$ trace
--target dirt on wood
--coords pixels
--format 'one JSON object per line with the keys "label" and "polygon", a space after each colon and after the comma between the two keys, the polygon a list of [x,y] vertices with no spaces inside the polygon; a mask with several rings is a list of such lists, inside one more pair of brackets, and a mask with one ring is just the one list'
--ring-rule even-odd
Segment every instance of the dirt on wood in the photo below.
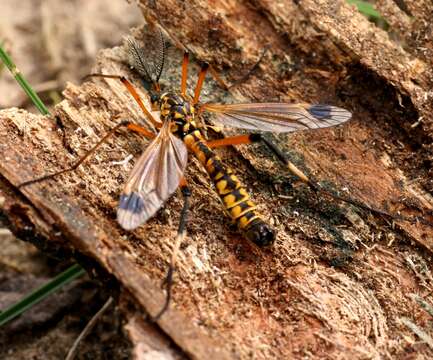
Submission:
{"label": "dirt on wood", "polygon": [[[431,318],[423,301],[431,305],[433,285],[431,254],[433,247],[432,189],[432,61],[430,45],[432,5],[428,2],[406,1],[403,9],[392,2],[377,2],[395,35],[378,28],[344,1],[253,1],[247,5],[238,1],[140,1],[138,4],[150,25],[130,32],[152,50],[152,26],[159,26],[171,43],[161,85],[179,89],[182,52],[186,48],[195,56],[190,71],[190,89],[194,86],[199,62],[207,60],[229,85],[242,77],[257,61],[266,46],[268,50],[255,72],[243,83],[225,92],[209,76],[201,101],[223,102],[268,101],[327,103],[351,110],[354,118],[342,127],[277,136],[270,135],[284,150],[290,160],[329,191],[335,191],[385,211],[424,219],[413,223],[382,216],[334,200],[322,193],[315,193],[291,176],[263,146],[238,146],[218,153],[243,181],[267,219],[279,231],[275,246],[261,251],[246,242],[226,218],[204,170],[192,156],[185,176],[193,192],[189,221],[176,276],[171,309],[155,324],[148,323],[146,314],[155,315],[165,299],[160,284],[165,275],[182,205],[180,195],[173,196],[156,216],[134,232],[123,232],[114,219],[118,198],[133,164],[115,164],[132,154],[136,159],[148,142],[137,135],[124,133],[102,147],[95,157],[73,173],[24,188],[16,188],[21,182],[68,166],[94,144],[113,126],[126,118],[143,124],[143,115],[119,81],[99,78],[79,85],[68,84],[63,94],[65,98],[55,109],[59,122],[12,108],[0,112],[0,157],[0,197],[12,230],[23,240],[31,241],[48,251],[76,257],[86,268],[121,285],[119,303],[129,323],[125,327],[137,359],[156,352],[170,357],[211,358],[342,358],[361,359],[433,357]],[[123,45],[100,52],[93,72],[125,75],[136,84],[142,97],[146,97],[138,79],[127,67]]]}

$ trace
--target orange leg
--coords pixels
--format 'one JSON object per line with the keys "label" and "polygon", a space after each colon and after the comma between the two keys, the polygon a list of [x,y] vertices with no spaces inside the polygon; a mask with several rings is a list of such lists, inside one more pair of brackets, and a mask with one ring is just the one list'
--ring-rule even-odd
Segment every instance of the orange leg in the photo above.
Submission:
{"label": "orange leg", "polygon": [[142,111],[150,122],[157,128],[161,128],[161,123],[156,120],[153,116],[147,109],[143,103],[141,99],[133,85],[123,76],[117,75],[108,75],[104,74],[94,73],[95,74],[90,74],[85,77],[85,79],[89,77],[99,77],[115,79],[119,79],[137,103]]}
{"label": "orange leg", "polygon": [[226,146],[234,145],[247,144],[252,144],[250,143],[261,141],[261,136],[258,134],[245,134],[247,135],[242,135],[224,138],[216,140],[209,141],[205,144],[211,148],[216,148]]}
{"label": "orange leg", "polygon": [[206,143],[209,148],[216,148],[224,146],[246,144],[262,141],[274,154],[278,158],[280,162],[287,166],[287,168],[293,175],[297,176],[300,180],[308,185],[313,191],[317,193],[319,192],[329,196],[336,200],[342,201],[344,202],[379,215],[388,217],[392,219],[408,221],[412,223],[421,222],[425,224],[432,225],[432,223],[425,219],[417,216],[413,218],[408,217],[398,214],[393,214],[373,206],[368,205],[351,198],[339,195],[323,188],[317,183],[308,178],[302,171],[295,166],[292,162],[288,160],[283,152],[273,142],[257,133],[253,134],[249,134],[236,136],[210,141]]}
{"label": "orange leg", "polygon": [[141,134],[147,138],[148,139],[152,139],[156,137],[156,135],[143,127],[133,123],[128,122],[126,126],[128,130],[130,130]]}
{"label": "orange leg", "polygon": [[216,148],[224,146],[236,145],[245,144],[249,144],[262,141],[275,155],[281,162],[287,166],[288,170],[298,177],[304,182],[311,186],[313,189],[317,190],[317,186],[308,179],[308,177],[291,162],[287,159],[280,149],[272,142],[257,133],[248,134],[236,136],[210,141],[206,143],[208,147],[212,148]]}
{"label": "orange leg", "polygon": [[186,95],[187,81],[187,76],[189,60],[189,55],[186,51],[184,54],[182,66],[182,70],[181,89],[181,93],[184,97]]}
{"label": "orange leg", "polygon": [[75,163],[70,167],[60,171],[27,181],[23,183],[18,186],[19,188],[35,183],[51,179],[65,173],[75,170],[79,166],[95,152],[102,144],[107,142],[110,137],[114,135],[117,130],[122,127],[126,127],[127,129],[141,134],[145,136],[146,138],[151,139],[155,137],[155,134],[140,126],[132,123],[128,121],[124,121],[109,130],[107,134],[95,145],[83,156]]}
{"label": "orange leg", "polygon": [[197,84],[195,89],[193,101],[193,105],[197,104],[198,102],[202,87],[209,65],[206,63],[204,63],[201,67],[201,69],[198,78]]}
{"label": "orange leg", "polygon": [[206,143],[209,148],[216,148],[224,146],[246,144],[262,141],[274,154],[279,160],[281,162],[286,165],[288,170],[294,175],[298,177],[301,181],[309,185],[312,190],[329,196],[335,199],[355,206],[361,209],[369,211],[378,215],[385,216],[397,220],[401,220],[408,221],[412,223],[419,221],[427,224],[432,225],[429,221],[419,217],[411,218],[397,214],[392,214],[373,206],[364,204],[357,200],[342,196],[325,189],[315,182],[311,180],[299,169],[290,161],[286,157],[285,155],[273,142],[257,133],[253,134],[249,134],[236,136],[210,141]]}

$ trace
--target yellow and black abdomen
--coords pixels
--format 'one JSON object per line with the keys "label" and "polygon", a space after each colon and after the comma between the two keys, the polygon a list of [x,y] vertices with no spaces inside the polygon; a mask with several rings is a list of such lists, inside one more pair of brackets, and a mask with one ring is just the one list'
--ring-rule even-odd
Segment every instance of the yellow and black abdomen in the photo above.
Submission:
{"label": "yellow and black abdomen", "polygon": [[232,170],[225,166],[220,159],[205,143],[199,131],[196,130],[185,136],[184,141],[190,149],[205,167],[215,185],[217,191],[227,212],[247,239],[259,246],[265,246],[270,245],[274,242],[275,236],[273,229],[264,221],[256,209],[256,205],[251,201],[248,193],[237,177],[233,174]]}

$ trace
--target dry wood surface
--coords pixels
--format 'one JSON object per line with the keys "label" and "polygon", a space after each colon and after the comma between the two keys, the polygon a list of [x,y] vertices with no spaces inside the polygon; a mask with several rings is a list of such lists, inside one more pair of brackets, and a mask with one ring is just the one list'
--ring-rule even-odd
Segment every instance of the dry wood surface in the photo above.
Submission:
{"label": "dry wood surface", "polygon": [[[193,191],[187,238],[182,248],[171,308],[156,324],[147,323],[146,314],[155,315],[166,296],[159,286],[166,270],[182,204],[180,194],[173,196],[155,218],[133,232],[124,232],[115,221],[115,208],[132,163],[114,164],[132,154],[136,159],[148,142],[137,135],[124,132],[98,150],[96,156],[73,173],[24,188],[16,188],[22,182],[67,166],[99,140],[112,127],[124,118],[143,123],[143,115],[119,81],[95,79],[79,85],[67,84],[62,102],[54,109],[60,121],[15,109],[0,110],[0,209],[8,217],[10,229],[21,239],[32,242],[49,253],[73,256],[88,270],[100,276],[114,278],[121,290],[118,299],[128,321],[125,328],[135,347],[133,352],[138,359],[150,354],[176,358],[212,359],[237,358],[347,358],[356,359],[433,357],[431,316],[420,306],[416,296],[432,303],[433,278],[432,273],[433,227],[427,224],[391,220],[315,193],[292,177],[265,148],[259,145],[222,149],[219,154],[244,182],[267,219],[278,231],[276,245],[263,251],[245,242],[227,219],[205,172],[192,156],[185,176]],[[391,1],[380,1],[378,5],[393,30],[387,33],[375,26],[344,1],[307,0],[295,1],[141,1],[137,3],[149,25],[131,32],[139,41],[151,37],[151,26],[159,26],[171,44],[161,84],[179,89],[182,48],[188,49],[195,58],[190,70],[190,88],[194,86],[199,61],[208,61],[229,85],[242,77],[268,47],[261,64],[246,81],[226,92],[209,75],[202,100],[216,102],[272,101],[328,103],[349,109],[354,118],[342,127],[273,137],[295,164],[326,188],[387,211],[432,220],[432,145],[433,129],[432,74],[431,20],[433,5],[428,1],[406,1],[404,10]],[[138,78],[127,68],[123,45],[99,53],[94,72],[125,75],[140,87]],[[421,339],[412,326],[427,336]]]}

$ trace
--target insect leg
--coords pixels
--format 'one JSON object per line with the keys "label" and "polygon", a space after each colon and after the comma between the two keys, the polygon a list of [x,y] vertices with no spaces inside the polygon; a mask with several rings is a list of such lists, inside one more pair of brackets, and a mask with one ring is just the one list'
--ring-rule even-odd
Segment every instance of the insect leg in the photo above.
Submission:
{"label": "insect leg", "polygon": [[265,55],[269,48],[269,45],[265,47],[265,48],[257,61],[247,72],[247,73],[240,78],[234,81],[232,84],[228,85],[226,83],[212,66],[210,66],[209,70],[213,77],[215,81],[219,84],[221,88],[227,91],[243,83],[248,80],[249,77],[256,71],[263,59]]}
{"label": "insect leg", "polygon": [[207,63],[203,63],[205,64],[202,64],[199,74],[197,84],[194,92],[193,105],[197,104],[198,102],[202,87],[209,65]]}
{"label": "insect leg", "polygon": [[241,135],[211,141],[207,142],[208,147],[213,148],[232,145],[249,144],[262,141],[274,154],[278,158],[280,162],[284,164],[291,173],[296,176],[313,190],[317,193],[319,192],[333,198],[333,199],[347,203],[367,211],[396,220],[408,221],[413,223],[418,221],[429,224],[432,224],[419,217],[413,218],[408,217],[398,214],[393,214],[373,206],[367,205],[361,202],[351,198],[339,195],[322,188],[321,186],[311,180],[299,169],[291,162],[286,157],[279,147],[273,143],[273,142],[257,133]]}
{"label": "insect leg", "polygon": [[290,161],[286,157],[284,153],[282,152],[280,148],[271,141],[269,139],[265,138],[259,134],[260,139],[274,154],[278,158],[280,162],[287,166],[287,168],[292,174],[296,176],[305,183],[310,186],[310,188],[317,192],[320,189],[318,185],[313,182],[299,169]]}
{"label": "insect leg", "polygon": [[240,135],[231,137],[227,137],[220,139],[208,141],[206,143],[207,146],[211,148],[216,148],[226,146],[235,145],[246,144],[250,144],[254,142],[257,142],[261,140],[261,138],[260,134],[246,134],[244,135]]}
{"label": "insect leg", "polygon": [[286,165],[289,171],[301,180],[310,186],[309,187],[317,193],[319,192],[332,198],[335,200],[344,202],[377,215],[383,216],[395,220],[407,221],[413,223],[420,222],[431,225],[431,222],[421,217],[409,217],[395,213],[391,213],[371,205],[368,205],[352,198],[339,195],[323,188],[318,184],[309,179],[308,177],[291,162],[286,158],[284,154],[273,142],[268,139],[263,137],[259,134],[260,137],[263,142],[275,155],[282,163]]}
{"label": "insect leg", "polygon": [[269,140],[261,136],[261,134],[255,133],[251,134],[248,134],[224,138],[207,142],[207,144],[210,148],[214,148],[224,146],[246,144],[250,144],[256,142],[263,142],[275,155],[284,165],[286,165],[290,172],[300,178],[304,182],[308,184],[312,189],[316,191],[319,189],[318,186],[308,179],[308,177],[291,162],[287,159],[282,151],[273,143]]}
{"label": "insect leg", "polygon": [[179,224],[176,238],[172,253],[169,267],[165,278],[163,284],[166,288],[166,299],[164,305],[155,317],[153,317],[153,321],[158,321],[168,308],[171,300],[171,291],[173,284],[173,275],[175,270],[178,252],[179,252],[180,246],[186,235],[186,230],[187,216],[190,205],[189,201],[191,194],[190,190],[186,183],[185,179],[183,177],[180,187],[183,197],[184,204],[181,212]]}
{"label": "insect leg", "polygon": [[287,159],[285,155],[278,146],[268,139],[259,135],[261,140],[275,155],[287,168],[292,174],[296,176],[302,181],[308,185],[313,190],[329,196],[337,200],[345,202],[355,206],[362,209],[381,215],[384,215],[396,219],[400,215],[394,215],[380,209],[362,203],[356,200],[347,197],[341,196],[337,194],[324,189],[319,185],[311,180],[299,169],[291,162]]}
{"label": "insect leg", "polygon": [[181,89],[181,93],[184,97],[186,95],[187,81],[187,76],[189,60],[189,53],[187,52],[185,52],[183,57],[182,70]]}
{"label": "insect leg", "polygon": [[45,175],[41,177],[21,183],[18,187],[21,188],[29,185],[35,183],[54,178],[62,174],[75,170],[79,166],[95,152],[102,144],[107,142],[110,137],[114,135],[116,131],[122,127],[125,127],[130,130],[141,134],[150,139],[155,137],[155,134],[138,125],[132,123],[128,121],[123,121],[108,131],[100,141],[95,145],[83,156],[75,163],[70,167],[51,174]]}
{"label": "insect leg", "polygon": [[116,75],[112,75],[96,73],[88,74],[84,79],[85,80],[90,77],[98,77],[116,79],[120,80],[137,103],[142,111],[150,122],[158,129],[161,127],[161,123],[156,120],[153,116],[147,109],[143,103],[135,88],[130,81],[127,80],[124,76]]}

